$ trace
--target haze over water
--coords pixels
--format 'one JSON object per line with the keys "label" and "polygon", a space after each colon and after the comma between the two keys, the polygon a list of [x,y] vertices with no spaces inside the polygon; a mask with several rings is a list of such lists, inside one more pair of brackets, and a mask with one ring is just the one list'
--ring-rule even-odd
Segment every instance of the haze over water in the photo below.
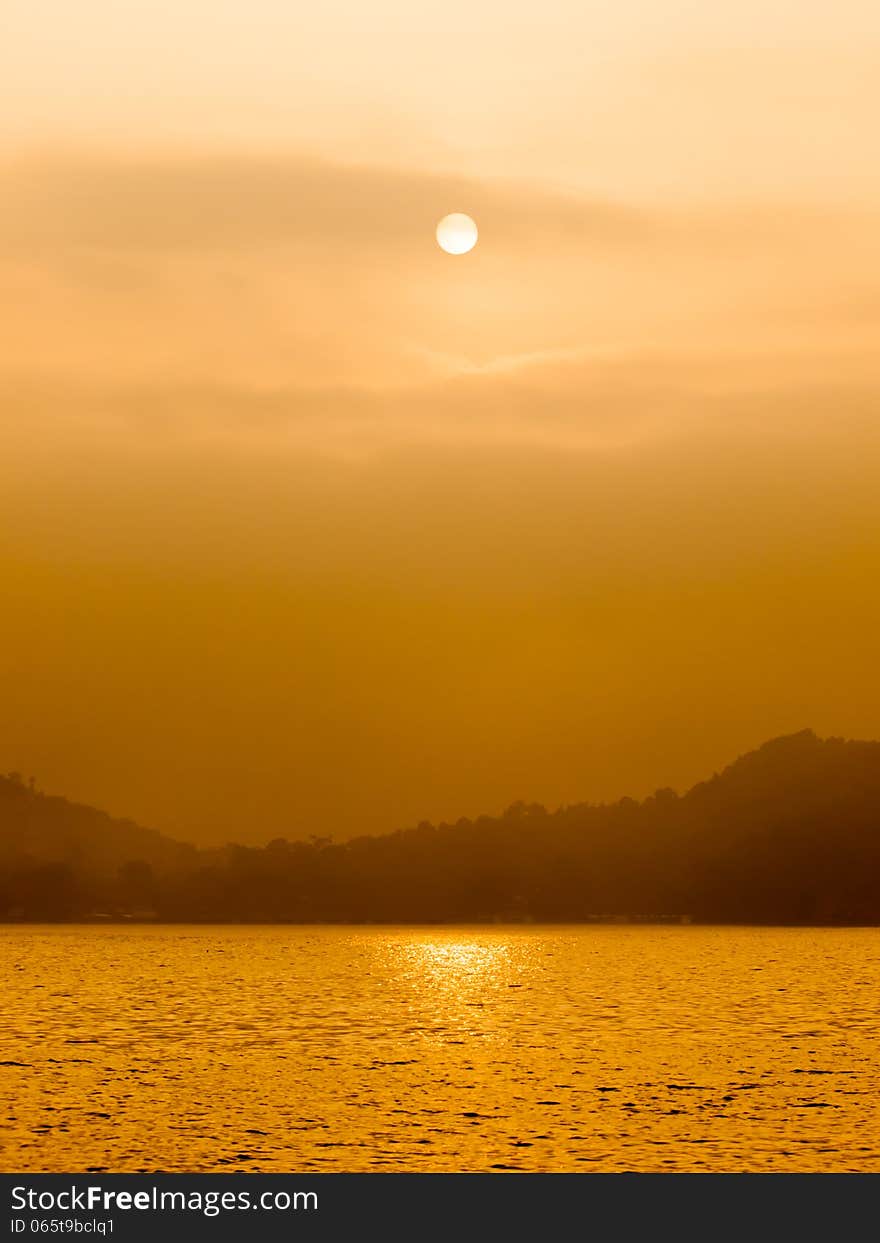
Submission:
{"label": "haze over water", "polygon": [[324,927],[13,926],[1,928],[0,1074],[7,1076],[6,1168],[24,1171],[270,1171],[691,1170],[880,1171],[880,1073],[876,1053],[880,960],[880,930],[659,927],[328,928]]}

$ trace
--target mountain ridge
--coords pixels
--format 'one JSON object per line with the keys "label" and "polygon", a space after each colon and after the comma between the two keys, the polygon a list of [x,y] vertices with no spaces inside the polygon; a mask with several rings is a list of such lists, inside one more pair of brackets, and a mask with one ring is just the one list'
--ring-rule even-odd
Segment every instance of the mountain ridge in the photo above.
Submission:
{"label": "mountain ridge", "polygon": [[203,921],[438,922],[476,920],[686,920],[728,922],[880,922],[880,742],[824,738],[804,730],[769,740],[681,794],[665,788],[640,801],[625,798],[609,804],[576,803],[549,811],[539,804],[513,803],[503,814],[434,825],[428,822],[381,835],[363,835],[338,844],[323,836],[296,842],[277,837],[261,848],[236,845],[202,849],[89,807],[38,792],[14,774],[0,778],[0,919],[150,918]]}

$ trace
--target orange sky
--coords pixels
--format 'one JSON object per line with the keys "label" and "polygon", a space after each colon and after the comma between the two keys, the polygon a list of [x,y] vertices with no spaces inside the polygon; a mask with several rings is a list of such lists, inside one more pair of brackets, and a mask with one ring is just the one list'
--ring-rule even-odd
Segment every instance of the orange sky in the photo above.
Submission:
{"label": "orange sky", "polygon": [[[622,6],[449,4],[427,18],[411,5],[334,3],[308,15],[269,1],[143,5],[91,0],[75,7],[11,0],[1,63],[0,276],[5,293],[0,340],[0,685],[0,767],[34,773],[41,785],[204,840],[379,828],[498,809],[518,796],[553,803],[686,784],[771,734],[796,729],[880,737],[875,647],[880,611],[878,167],[880,16],[868,3],[709,6],[628,0]],[[471,212],[481,228],[477,250],[454,260],[435,247],[435,220],[452,209]]]}

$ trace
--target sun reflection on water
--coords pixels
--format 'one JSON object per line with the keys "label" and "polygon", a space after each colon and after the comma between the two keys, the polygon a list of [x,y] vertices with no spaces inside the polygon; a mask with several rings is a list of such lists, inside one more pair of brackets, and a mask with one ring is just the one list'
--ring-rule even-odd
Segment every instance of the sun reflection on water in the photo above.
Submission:
{"label": "sun reflection on water", "polygon": [[456,989],[463,986],[471,987],[475,984],[497,977],[498,972],[510,964],[510,945],[504,942],[489,944],[455,939],[412,943],[406,948],[414,969],[421,971],[430,982],[440,987]]}
{"label": "sun reflection on water", "polygon": [[506,1010],[516,994],[521,967],[517,950],[509,938],[475,934],[472,938],[454,934],[446,935],[410,936],[398,945],[396,969],[406,981],[409,1016],[423,1038],[456,1040],[464,1036],[485,1040],[499,1037],[497,1018],[498,1004],[503,999]]}

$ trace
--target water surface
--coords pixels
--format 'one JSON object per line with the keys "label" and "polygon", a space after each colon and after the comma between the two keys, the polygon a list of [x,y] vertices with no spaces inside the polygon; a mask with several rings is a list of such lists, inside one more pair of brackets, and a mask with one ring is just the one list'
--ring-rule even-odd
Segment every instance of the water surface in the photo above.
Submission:
{"label": "water surface", "polygon": [[105,926],[0,928],[0,1082],[5,1102],[3,1169],[21,1171],[359,1171],[880,1170],[880,930],[744,929],[676,927],[358,928]]}

